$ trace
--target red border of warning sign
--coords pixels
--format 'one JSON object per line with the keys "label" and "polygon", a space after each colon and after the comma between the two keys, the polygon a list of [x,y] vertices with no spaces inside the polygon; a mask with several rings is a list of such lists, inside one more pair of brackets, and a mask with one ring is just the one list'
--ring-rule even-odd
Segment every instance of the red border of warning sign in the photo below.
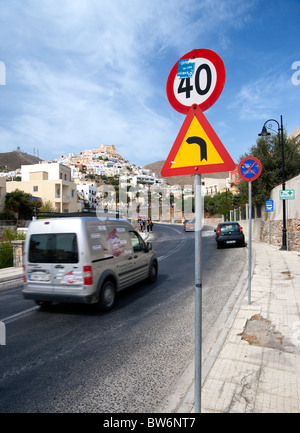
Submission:
{"label": "red border of warning sign", "polygon": [[222,60],[214,51],[207,49],[195,49],[181,57],[176,63],[172,69],[169,75],[167,82],[167,96],[170,103],[174,109],[186,115],[193,104],[193,102],[189,105],[185,105],[178,101],[174,93],[174,89],[173,89],[175,77],[176,77],[178,69],[178,65],[180,60],[197,58],[204,58],[212,62],[216,69],[217,77],[217,81],[214,89],[210,96],[202,103],[199,106],[202,111],[206,110],[214,104],[220,95],[222,91],[224,86],[226,73],[224,64]]}
{"label": "red border of warning sign", "polygon": [[[182,175],[192,175],[204,173],[211,173],[235,170],[236,165],[206,118],[197,104],[195,107],[191,107],[180,130],[178,135],[169,154],[161,171],[161,175],[164,177]],[[195,116],[223,161],[223,163],[217,164],[195,165],[177,168],[171,168],[172,162],[175,158],[194,117]]]}

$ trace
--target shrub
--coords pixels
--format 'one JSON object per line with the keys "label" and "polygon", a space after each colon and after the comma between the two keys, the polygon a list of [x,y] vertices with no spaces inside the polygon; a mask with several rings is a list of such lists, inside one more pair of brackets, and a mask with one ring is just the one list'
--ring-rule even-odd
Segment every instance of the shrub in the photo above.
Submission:
{"label": "shrub", "polygon": [[12,267],[13,265],[13,247],[11,243],[9,242],[2,242],[0,245],[0,268]]}

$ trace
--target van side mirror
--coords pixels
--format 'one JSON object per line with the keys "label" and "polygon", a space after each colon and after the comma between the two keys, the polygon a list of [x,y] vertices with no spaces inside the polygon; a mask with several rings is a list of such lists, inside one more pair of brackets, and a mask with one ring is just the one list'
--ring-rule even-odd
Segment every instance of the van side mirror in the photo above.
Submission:
{"label": "van side mirror", "polygon": [[151,242],[147,242],[147,247],[148,251],[152,250],[152,243]]}

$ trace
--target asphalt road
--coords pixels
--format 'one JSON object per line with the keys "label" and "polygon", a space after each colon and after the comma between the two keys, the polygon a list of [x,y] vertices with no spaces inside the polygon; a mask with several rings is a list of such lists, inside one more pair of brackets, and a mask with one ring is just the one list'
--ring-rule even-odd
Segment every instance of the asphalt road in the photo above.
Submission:
{"label": "asphalt road", "polygon": [[[55,304],[47,312],[37,308],[32,301],[24,300],[21,295],[21,281],[0,284],[0,319],[6,323],[6,346],[0,346],[0,413],[76,413],[149,413],[157,412],[164,399],[172,392],[174,385],[194,355],[194,233],[185,233],[181,226],[155,224],[151,237],[159,258],[159,272],[156,284],[142,283],[120,293],[116,307],[108,313],[96,313],[88,306]],[[213,232],[203,232],[203,338],[212,327],[235,286],[246,263],[246,248],[232,248],[217,250]]]}

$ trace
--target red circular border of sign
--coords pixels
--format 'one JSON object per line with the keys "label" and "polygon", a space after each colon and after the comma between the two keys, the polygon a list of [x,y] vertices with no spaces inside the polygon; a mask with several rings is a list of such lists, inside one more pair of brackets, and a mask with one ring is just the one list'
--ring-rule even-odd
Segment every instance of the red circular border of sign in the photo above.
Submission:
{"label": "red circular border of sign", "polygon": [[[241,178],[246,181],[252,181],[257,179],[260,175],[262,171],[262,165],[260,161],[256,157],[248,156],[250,157],[246,157],[241,160],[238,166],[238,173]],[[249,160],[249,159],[253,160],[258,163],[259,167],[259,171],[258,172],[255,176],[250,179],[245,177],[241,172],[241,167],[245,161]]]}
{"label": "red circular border of sign", "polygon": [[173,89],[174,81],[176,77],[178,69],[178,65],[180,60],[197,58],[205,58],[213,63],[216,69],[217,75],[217,81],[214,89],[210,96],[202,103],[198,105],[203,112],[213,105],[220,95],[222,91],[224,86],[226,73],[224,64],[222,60],[214,51],[207,49],[196,49],[181,57],[176,63],[172,69],[169,75],[167,82],[167,96],[170,103],[174,109],[186,115],[193,104],[187,106],[179,102],[176,97]]}

